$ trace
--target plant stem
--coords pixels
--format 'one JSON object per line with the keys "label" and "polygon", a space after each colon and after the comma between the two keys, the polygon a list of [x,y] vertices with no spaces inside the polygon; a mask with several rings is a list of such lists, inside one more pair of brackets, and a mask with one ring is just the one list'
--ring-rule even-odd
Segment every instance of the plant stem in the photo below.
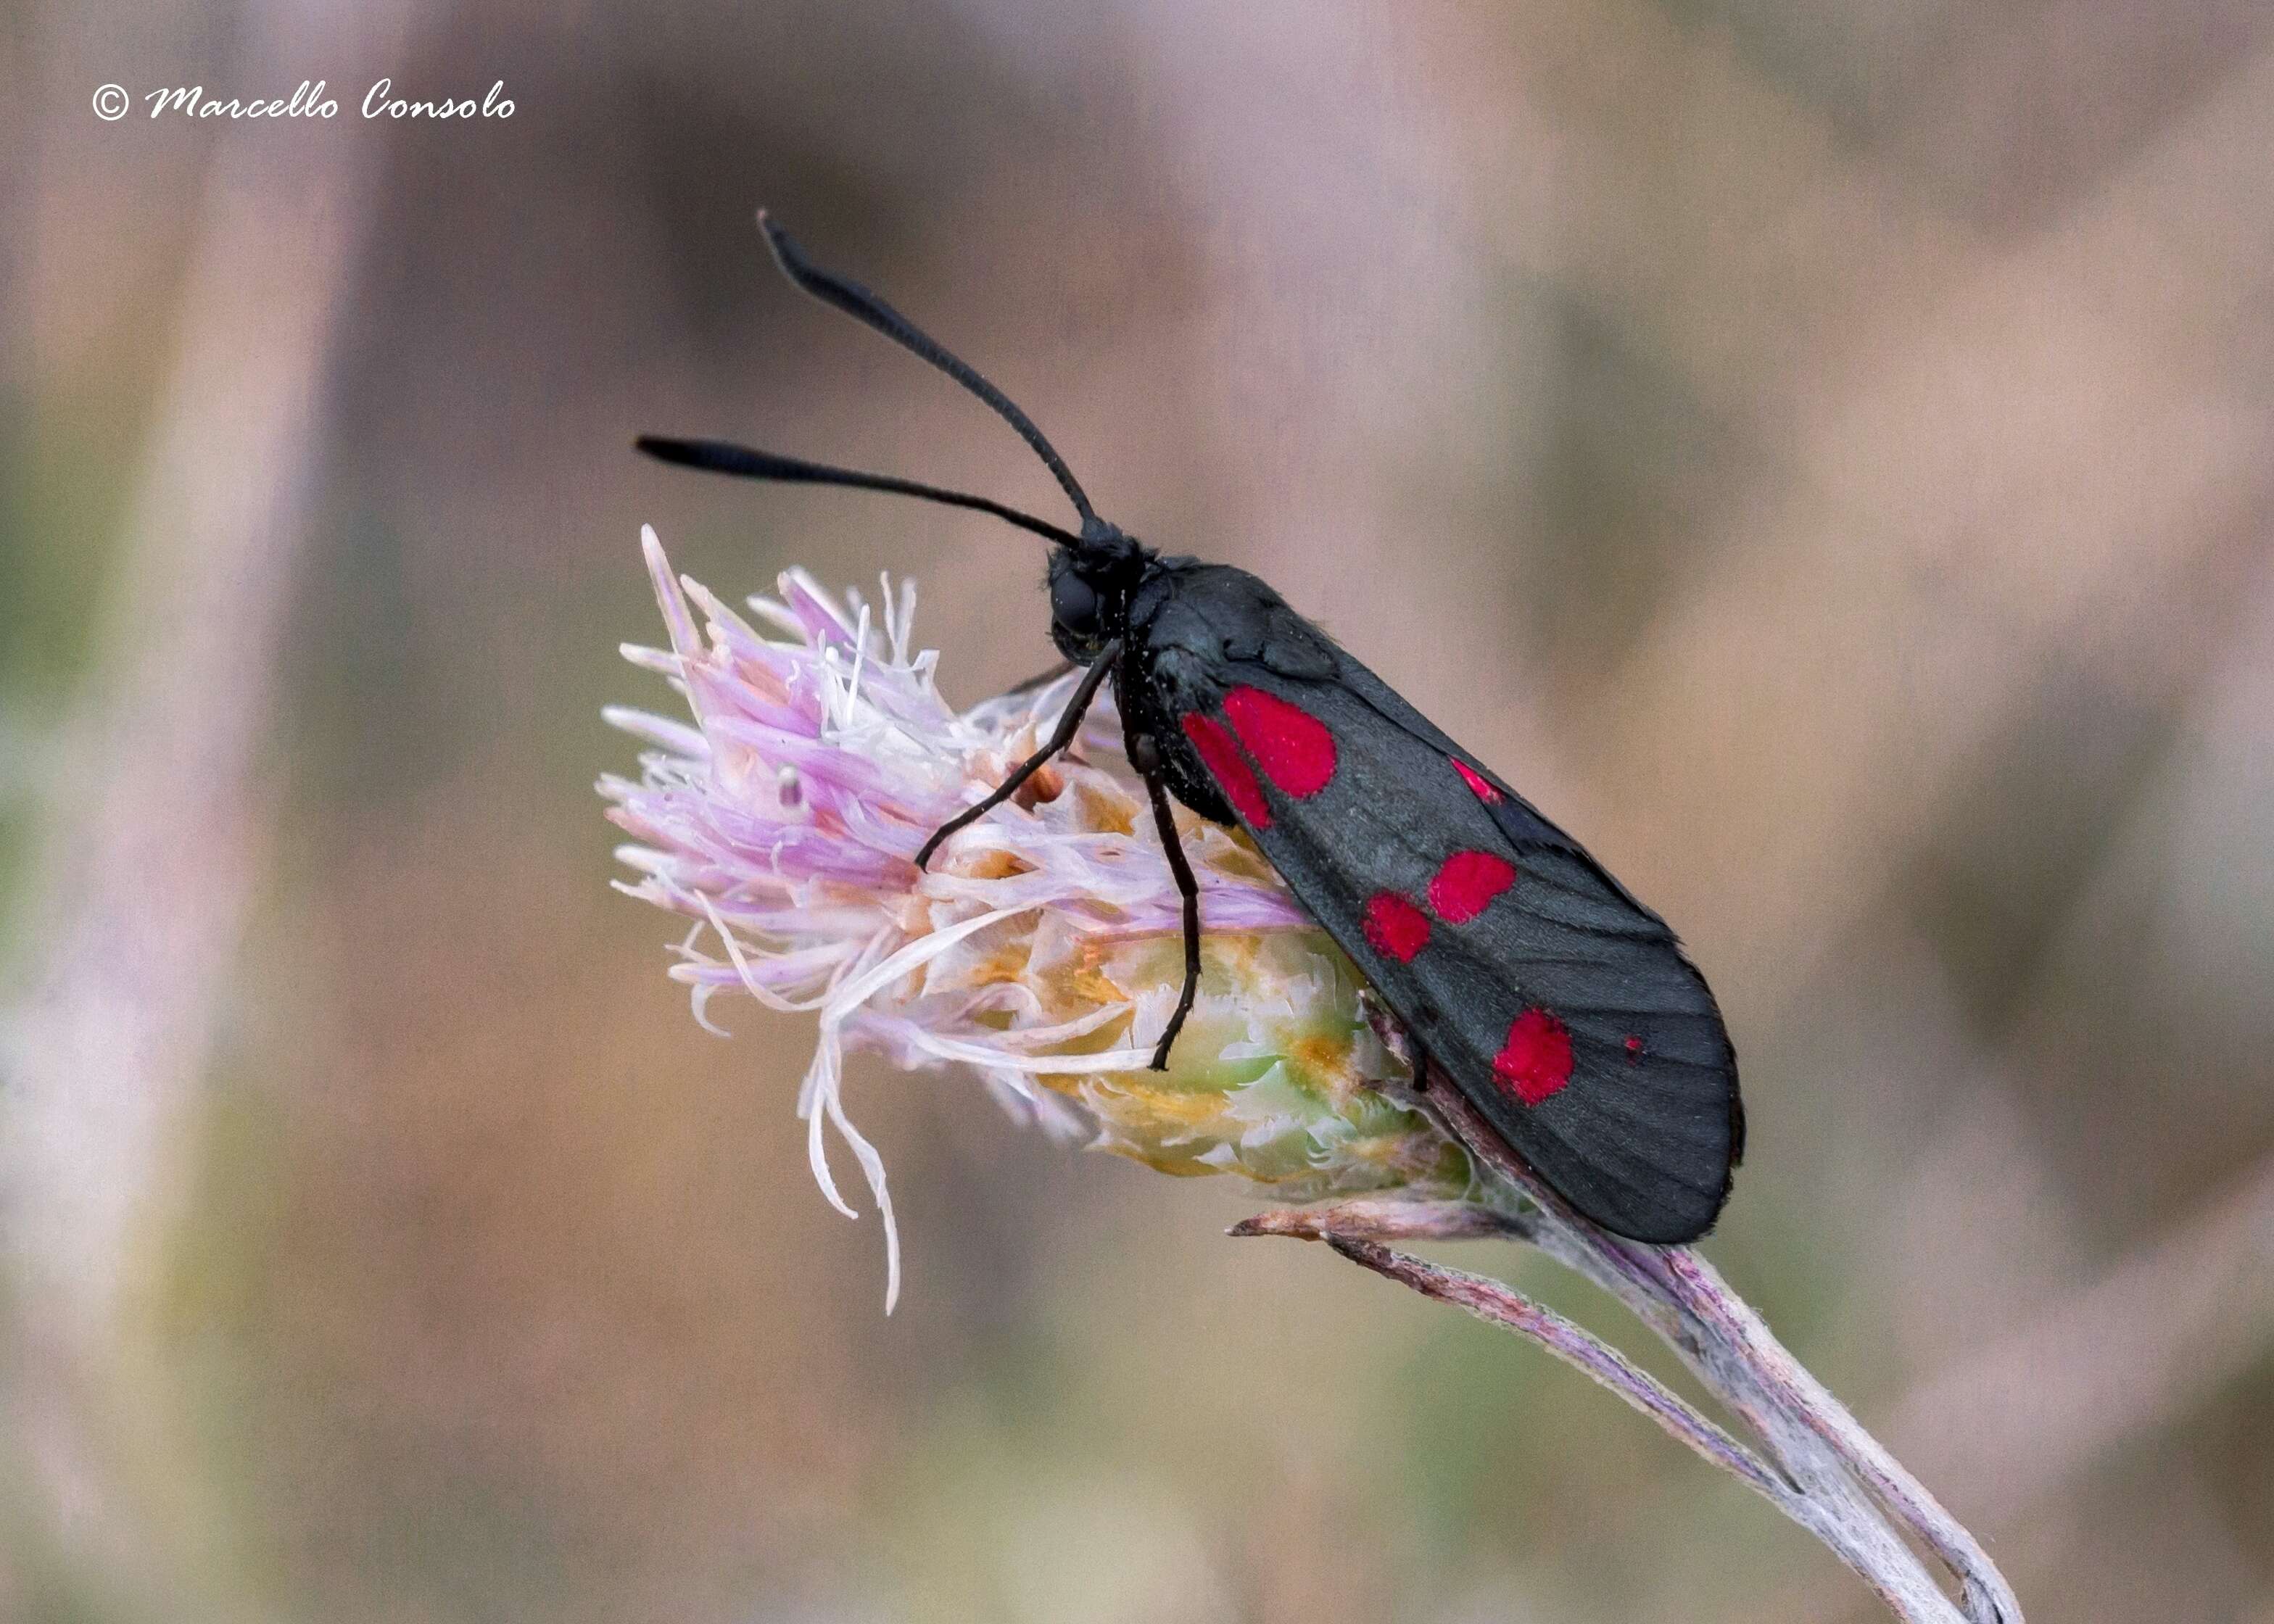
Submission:
{"label": "plant stem", "polygon": [[[2021,1609],[2010,1588],[1976,1540],[1775,1338],[1760,1318],[1697,1252],[1626,1242],[1582,1218],[1505,1147],[1443,1074],[1432,1066],[1419,1100],[1470,1152],[1510,1205],[1373,1199],[1261,1214],[1232,1229],[1236,1236],[1274,1235],[1324,1241],[1343,1258],[1533,1341],[1627,1401],[1707,1460],[1738,1477],[1826,1545],[1902,1620],[1927,1624],[2022,1624]],[[1525,1239],[1614,1295],[1666,1342],[1757,1443],[1751,1448],[1694,1409],[1608,1343],[1501,1282],[1394,1251],[1384,1241],[1495,1237]],[[1960,1595],[1954,1603],[1906,1540],[1906,1533],[1920,1542],[1954,1577]]]}

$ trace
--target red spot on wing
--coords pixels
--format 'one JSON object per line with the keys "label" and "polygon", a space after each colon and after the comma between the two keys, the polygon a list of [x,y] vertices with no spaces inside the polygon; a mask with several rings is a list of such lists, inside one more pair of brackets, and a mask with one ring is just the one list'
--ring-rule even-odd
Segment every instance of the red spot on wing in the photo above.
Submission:
{"label": "red spot on wing", "polygon": [[1570,1036],[1562,1022],[1542,1008],[1525,1009],[1511,1024],[1506,1044],[1495,1057],[1492,1067],[1502,1086],[1526,1106],[1536,1106],[1562,1090],[1570,1080],[1574,1063]]}
{"label": "red spot on wing", "polygon": [[1231,726],[1268,778],[1286,794],[1299,798],[1318,793],[1330,782],[1337,766],[1337,746],[1328,727],[1299,707],[1262,689],[1246,686],[1232,688],[1224,697],[1224,710]]}
{"label": "red spot on wing", "polygon": [[1386,891],[1375,893],[1367,903],[1362,926],[1367,941],[1378,951],[1402,963],[1409,963],[1427,943],[1431,928],[1427,917],[1412,902],[1399,893]]}
{"label": "red spot on wing", "polygon": [[1428,885],[1428,901],[1437,914],[1448,923],[1462,923],[1481,914],[1492,900],[1514,883],[1516,870],[1509,861],[1491,853],[1470,850],[1457,852],[1445,860]]}
{"label": "red spot on wing", "polygon": [[1465,762],[1453,757],[1452,763],[1464,780],[1480,801],[1487,804],[1497,803],[1503,799],[1502,793]]}
{"label": "red spot on wing", "polygon": [[1644,1051],[1645,1046],[1643,1038],[1638,1034],[1630,1034],[1624,1041],[1624,1048],[1630,1062],[1638,1062]]}
{"label": "red spot on wing", "polygon": [[1258,829],[1269,827],[1272,819],[1254,775],[1231,734],[1210,717],[1192,711],[1179,718],[1182,728],[1236,812],[1250,824]]}

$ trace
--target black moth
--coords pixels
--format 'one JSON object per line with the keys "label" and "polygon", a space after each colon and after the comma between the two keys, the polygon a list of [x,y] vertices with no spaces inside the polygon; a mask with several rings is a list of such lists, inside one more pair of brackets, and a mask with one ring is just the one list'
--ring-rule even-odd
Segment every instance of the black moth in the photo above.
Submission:
{"label": "black moth", "polygon": [[883,490],[990,513],[1050,540],[1051,638],[1067,660],[1088,668],[1051,739],[990,794],[934,832],[915,856],[922,866],[946,838],[1008,799],[1041,764],[1070,744],[1097,688],[1112,680],[1132,764],[1142,777],[1182,898],[1186,981],[1151,1062],[1162,1069],[1197,991],[1201,941],[1198,891],[1171,817],[1170,795],[1207,818],[1246,830],[1300,901],[1361,969],[1412,1036],[1515,1151],[1585,1215],[1617,1234],[1655,1244],[1689,1241],[1708,1230],[1726,1199],[1744,1135],[1734,1055],[1711,992],[1667,926],[1562,832],[1253,574],[1184,556],[1163,557],[1097,515],[1062,459],[1028,417],[996,387],[863,287],[817,267],[764,214],[759,222],[781,269],[800,289],[866,324],[948,373],[1010,423],[1050,468],[1081,519],[1078,533],[970,493],[714,442],[642,437],[639,448],[667,462],[732,475]]}

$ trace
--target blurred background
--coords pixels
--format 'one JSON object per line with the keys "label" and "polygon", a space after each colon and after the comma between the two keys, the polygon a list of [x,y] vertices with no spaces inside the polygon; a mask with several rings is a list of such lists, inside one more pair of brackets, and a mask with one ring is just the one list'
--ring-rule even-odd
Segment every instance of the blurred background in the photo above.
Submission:
{"label": "blurred background", "polygon": [[[863,497],[709,483],[634,459],[637,430],[723,434],[1058,508],[1043,470],[952,386],[778,282],[751,229],[760,202],[995,375],[1051,432],[1106,512],[1153,542],[1255,568],[1577,832],[1684,932],[1731,1016],[1754,1126],[1750,1159],[1709,1256],[1998,1556],[2036,1619],[2274,1620],[2274,11],[2252,1],[1579,0],[1548,4],[818,0],[623,6],[29,4],[0,29],[0,1172],[11,1267],[0,1298],[0,1617],[34,1620],[1867,1620],[1862,1588],[1802,1534],[1566,1368],[1312,1249],[1222,1238],[1255,1198],[1020,1135],[967,1079],[856,1072],[855,1111],[888,1158],[908,1245],[908,1289],[885,1320],[880,1236],[815,1192],[792,1108],[810,1025],[723,1004],[733,1041],[701,1033],[665,972],[677,923],[617,895],[594,775],[633,762],[603,703],[672,703],[616,647],[660,638],[636,527],[730,598],[801,561],[832,583],[913,570],[950,696],[969,701],[1050,663],[1037,549],[988,521]],[[339,116],[250,123],[147,113],[164,86],[265,99],[322,79]],[[432,124],[360,117],[380,76],[409,96],[508,96],[512,117]],[[1538,1258],[1460,1249],[1630,1345],[1634,1328]]]}

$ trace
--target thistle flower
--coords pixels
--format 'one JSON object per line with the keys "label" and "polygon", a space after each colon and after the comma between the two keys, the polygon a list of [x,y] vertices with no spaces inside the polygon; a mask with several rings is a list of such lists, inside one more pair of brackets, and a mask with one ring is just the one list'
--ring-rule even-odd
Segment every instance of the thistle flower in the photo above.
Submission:
{"label": "thistle flower", "polygon": [[957,835],[920,871],[911,859],[931,831],[985,793],[1045,738],[1073,690],[1072,676],[957,711],[937,692],[935,651],[913,650],[914,583],[883,580],[875,606],[850,593],[840,606],[795,569],[743,617],[695,582],[674,579],[652,529],[643,544],[670,642],[667,651],[627,646],[626,658],[673,680],[692,710],[693,725],[616,708],[606,718],[646,742],[640,780],[603,777],[610,817],[635,838],[617,853],[639,877],[621,889],[695,921],[670,974],[689,986],[698,1021],[719,993],[744,993],[772,1010],[818,1011],[819,1042],[797,1097],[814,1175],[830,1202],[853,1215],[832,1175],[824,1136],[833,1127],[862,1171],[887,1231],[887,1308],[899,1291],[899,1246],[881,1155],[852,1124],[842,1100],[845,1056],[867,1049],[908,1070],[968,1064],[1015,1116],[1177,1174],[1236,1172],[1294,1202],[1394,1190],[1444,1199],[1470,1184],[1466,1156],[1431,1123],[1384,1090],[1411,1081],[1409,1069],[1374,1033],[1362,979],[1243,835],[1179,811],[1178,827],[1202,892],[1203,968],[1199,998],[1163,1073],[1145,1069],[1182,984],[1181,904],[1141,788],[1123,761],[1110,697],[1100,696],[1075,751],[1035,778],[1032,792]]}

